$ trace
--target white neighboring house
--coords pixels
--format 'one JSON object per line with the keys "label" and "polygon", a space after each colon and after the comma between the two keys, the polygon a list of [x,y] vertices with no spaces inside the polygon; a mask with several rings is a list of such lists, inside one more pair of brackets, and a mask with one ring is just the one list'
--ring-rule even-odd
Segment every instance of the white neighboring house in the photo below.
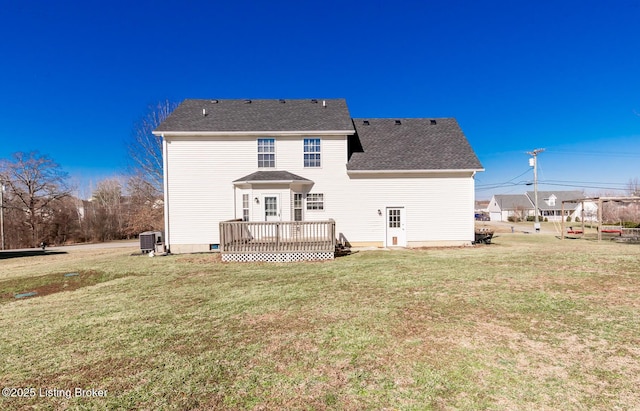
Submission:
{"label": "white neighboring house", "polygon": [[412,247],[438,245],[469,245],[474,239],[474,175],[484,169],[454,118],[351,119],[345,99],[251,100],[201,100],[187,99],[153,133],[163,137],[165,200],[165,237],[168,248],[174,253],[207,251],[216,248],[220,241],[219,222],[235,219],[250,221],[318,221],[335,220],[336,236],[353,246],[391,246]]}
{"label": "white neighboring house", "polygon": [[[583,218],[587,221],[597,221],[597,205],[592,201],[584,201],[584,213],[583,215],[581,202],[566,202],[564,205],[564,217],[562,214],[562,201],[575,200],[586,198],[582,192],[578,191],[538,191],[538,206],[540,219],[550,221],[561,221],[571,216],[571,221],[576,221],[576,217]],[[533,191],[529,191],[524,194],[508,195],[494,195],[489,204],[488,209],[491,221],[508,221],[509,217],[514,217],[518,219],[523,220],[534,215],[535,194]]]}
{"label": "white neighboring house", "polygon": [[[584,201],[584,214],[582,213],[582,202],[567,202],[570,200],[577,200],[586,198],[582,191],[538,191],[538,207],[541,218],[550,221],[561,221],[569,216],[572,221],[576,221],[576,218],[584,218],[585,221],[597,221],[597,205],[592,201]],[[529,190],[525,195],[531,200],[532,204],[535,202],[535,193]],[[564,216],[562,213],[562,201],[568,201],[564,203]]]}
{"label": "white neighboring house", "polygon": [[490,216],[490,221],[508,221],[509,217],[513,217],[518,220],[524,220],[529,216],[533,216],[534,209],[534,205],[527,196],[523,194],[515,195],[508,194],[500,195],[497,194],[492,197],[487,208]]}

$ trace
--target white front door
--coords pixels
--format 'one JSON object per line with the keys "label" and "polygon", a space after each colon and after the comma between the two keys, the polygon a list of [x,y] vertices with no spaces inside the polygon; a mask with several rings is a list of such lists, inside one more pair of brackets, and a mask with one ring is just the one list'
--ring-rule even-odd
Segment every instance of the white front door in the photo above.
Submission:
{"label": "white front door", "polygon": [[278,194],[267,194],[263,196],[263,207],[264,221],[280,221],[280,203]]}
{"label": "white front door", "polygon": [[386,247],[394,246],[405,247],[406,243],[405,218],[404,207],[388,207],[386,210]]}

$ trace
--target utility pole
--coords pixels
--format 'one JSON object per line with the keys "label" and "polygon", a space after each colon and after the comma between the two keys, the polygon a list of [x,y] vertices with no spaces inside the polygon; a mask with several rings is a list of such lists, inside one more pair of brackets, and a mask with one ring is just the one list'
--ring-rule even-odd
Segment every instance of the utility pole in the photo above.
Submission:
{"label": "utility pole", "polygon": [[537,177],[537,155],[546,149],[536,149],[526,153],[532,156],[529,160],[529,165],[534,167],[534,209],[535,207],[534,214],[534,228],[535,232],[540,232],[540,225],[538,213],[539,210],[538,205],[538,200]]}

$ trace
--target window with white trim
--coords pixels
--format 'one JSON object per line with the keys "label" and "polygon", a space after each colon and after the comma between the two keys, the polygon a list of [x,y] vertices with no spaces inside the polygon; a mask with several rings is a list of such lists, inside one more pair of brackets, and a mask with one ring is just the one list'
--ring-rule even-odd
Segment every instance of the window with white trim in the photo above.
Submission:
{"label": "window with white trim", "polygon": [[324,210],[324,194],[320,193],[309,193],[308,195],[307,193],[306,204],[306,209],[309,210]]}
{"label": "window with white trim", "polygon": [[319,138],[304,138],[304,167],[321,167],[321,144]]}
{"label": "window with white trim", "polygon": [[293,209],[294,221],[303,221],[303,194],[299,193],[294,193],[293,202]]}
{"label": "window with white trim", "polygon": [[258,162],[258,168],[275,168],[275,138],[262,138],[257,140]]}
{"label": "window with white trim", "polygon": [[242,197],[242,201],[243,213],[242,220],[245,221],[249,221],[249,195],[247,194],[243,194]]}

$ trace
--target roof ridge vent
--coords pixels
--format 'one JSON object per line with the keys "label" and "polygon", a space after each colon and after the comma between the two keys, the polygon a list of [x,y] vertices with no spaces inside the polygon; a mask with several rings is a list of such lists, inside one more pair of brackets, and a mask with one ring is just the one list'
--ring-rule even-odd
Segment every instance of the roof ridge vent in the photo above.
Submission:
{"label": "roof ridge vent", "polygon": [[395,120],[395,125],[401,125],[401,120]]}
{"label": "roof ridge vent", "polygon": [[437,123],[438,122],[434,119],[431,119],[430,121],[430,125],[436,125]]}

